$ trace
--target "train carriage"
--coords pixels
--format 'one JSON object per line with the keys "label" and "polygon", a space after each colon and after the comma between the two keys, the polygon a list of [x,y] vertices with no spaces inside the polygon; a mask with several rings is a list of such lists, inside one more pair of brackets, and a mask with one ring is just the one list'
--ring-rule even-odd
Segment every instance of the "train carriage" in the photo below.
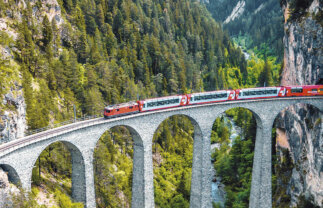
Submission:
{"label": "train carriage", "polygon": [[308,85],[304,86],[286,86],[286,96],[290,97],[293,96],[312,96],[323,95],[323,85]]}
{"label": "train carriage", "polygon": [[259,88],[254,88],[240,89],[236,90],[236,100],[248,99],[267,98],[280,97],[284,97],[285,95],[285,88],[283,87],[263,87]]}
{"label": "train carriage", "polygon": [[170,96],[157,98],[147,99],[142,101],[138,101],[139,107],[140,112],[150,111],[163,109],[176,107],[186,105],[187,100],[187,96],[185,95],[177,95],[175,96]]}
{"label": "train carriage", "polygon": [[118,104],[114,105],[112,105],[105,107],[104,112],[104,118],[110,118],[115,117],[132,114],[140,112],[139,111],[139,106],[137,102],[131,101],[132,102]]}
{"label": "train carriage", "polygon": [[202,104],[216,102],[221,102],[229,100],[234,100],[235,96],[235,91],[233,90],[224,90],[220,91],[217,91],[205,92],[188,94],[187,97],[187,105]]}
{"label": "train carriage", "polygon": [[104,117],[108,118],[126,115],[141,112],[158,110],[188,105],[194,105],[210,103],[217,102],[223,102],[233,100],[255,99],[270,98],[284,97],[299,96],[316,96],[320,95],[323,96],[323,85],[309,85],[305,86],[294,86],[272,87],[249,88],[245,89],[230,90],[226,90],[206,92],[195,93],[184,95],[177,95],[157,98],[153,98],[139,101],[119,104],[106,107],[104,111]]}

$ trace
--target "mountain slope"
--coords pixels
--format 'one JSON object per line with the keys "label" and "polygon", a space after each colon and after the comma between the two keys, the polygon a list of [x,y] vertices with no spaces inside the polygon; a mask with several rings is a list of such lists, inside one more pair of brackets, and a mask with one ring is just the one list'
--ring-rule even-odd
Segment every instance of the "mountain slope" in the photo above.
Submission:
{"label": "mountain slope", "polygon": [[255,47],[258,49],[262,49],[266,51],[267,55],[270,55],[282,58],[283,48],[282,42],[283,32],[283,16],[279,1],[275,0],[235,0],[231,1],[211,0],[206,5],[206,6],[216,20],[223,23],[223,28],[228,31],[231,36],[236,37],[242,37],[244,42],[239,42],[248,49],[251,49]]}

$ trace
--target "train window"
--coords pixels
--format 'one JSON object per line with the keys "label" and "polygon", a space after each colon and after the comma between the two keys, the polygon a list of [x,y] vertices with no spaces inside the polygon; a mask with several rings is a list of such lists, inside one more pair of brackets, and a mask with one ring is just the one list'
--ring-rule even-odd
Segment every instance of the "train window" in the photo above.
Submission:
{"label": "train window", "polygon": [[108,110],[105,112],[109,113],[112,111]]}
{"label": "train window", "polygon": [[301,88],[292,88],[291,91],[293,93],[302,93],[303,91],[303,89]]}
{"label": "train window", "polygon": [[116,109],[117,113],[119,110],[120,109]]}
{"label": "train window", "polygon": [[312,89],[311,91],[317,92],[317,89]]}
{"label": "train window", "polygon": [[243,93],[239,92],[239,96],[243,95],[241,94]]}
{"label": "train window", "polygon": [[320,88],[319,91],[322,92],[323,92],[323,88]]}
{"label": "train window", "polygon": [[133,109],[133,106],[130,106],[129,109]]}

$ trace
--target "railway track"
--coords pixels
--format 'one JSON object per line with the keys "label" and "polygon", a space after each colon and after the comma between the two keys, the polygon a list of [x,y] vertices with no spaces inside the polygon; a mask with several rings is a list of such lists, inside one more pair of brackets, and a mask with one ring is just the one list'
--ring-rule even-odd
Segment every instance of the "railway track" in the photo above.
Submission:
{"label": "railway track", "polygon": [[137,116],[142,116],[151,114],[164,112],[173,111],[184,109],[194,108],[213,105],[224,105],[245,102],[258,102],[274,100],[280,99],[289,100],[291,99],[294,100],[296,99],[299,100],[311,98],[318,99],[322,99],[323,97],[281,97],[283,98],[268,99],[246,100],[231,101],[214,103],[197,105],[183,106],[175,108],[166,109],[155,111],[143,112],[141,113],[118,117],[106,120],[102,117],[78,122],[69,124],[64,126],[62,126],[38,133],[19,139],[0,145],[0,154],[12,148],[14,148],[20,145],[25,144],[24,146],[28,144],[36,141],[41,140],[49,136],[57,135],[60,133],[68,132],[68,130],[77,129],[84,127],[87,127],[91,125],[107,122],[111,122],[122,119],[126,119],[131,118]]}

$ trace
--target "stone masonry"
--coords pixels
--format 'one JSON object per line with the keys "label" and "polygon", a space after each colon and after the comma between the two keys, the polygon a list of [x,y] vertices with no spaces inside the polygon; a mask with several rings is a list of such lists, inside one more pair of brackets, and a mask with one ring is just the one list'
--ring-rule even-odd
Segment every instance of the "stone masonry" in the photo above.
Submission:
{"label": "stone masonry", "polygon": [[97,143],[104,132],[115,126],[126,126],[130,131],[134,141],[132,197],[132,208],[154,208],[153,170],[152,149],[152,141],[154,133],[162,122],[169,117],[176,115],[184,115],[188,117],[194,126],[194,139],[190,207],[195,208],[207,208],[212,207],[211,200],[211,167],[210,138],[213,124],[216,118],[229,109],[239,107],[249,109],[257,120],[257,129],[250,198],[250,208],[267,207],[272,207],[271,166],[271,132],[276,116],[284,109],[297,103],[303,103],[312,105],[323,112],[323,97],[293,98],[271,99],[236,101],[203,105],[189,106],[144,113],[109,119],[102,118],[70,124],[71,128],[61,127],[23,138],[24,142],[15,141],[0,146],[11,145],[10,149],[0,150],[0,167],[5,167],[12,182],[19,184],[27,190],[31,190],[31,177],[33,167],[42,151],[51,144],[59,141],[64,143],[72,154],[72,196],[75,201],[83,202],[87,208],[96,208],[95,197],[93,163],[93,154]]}

